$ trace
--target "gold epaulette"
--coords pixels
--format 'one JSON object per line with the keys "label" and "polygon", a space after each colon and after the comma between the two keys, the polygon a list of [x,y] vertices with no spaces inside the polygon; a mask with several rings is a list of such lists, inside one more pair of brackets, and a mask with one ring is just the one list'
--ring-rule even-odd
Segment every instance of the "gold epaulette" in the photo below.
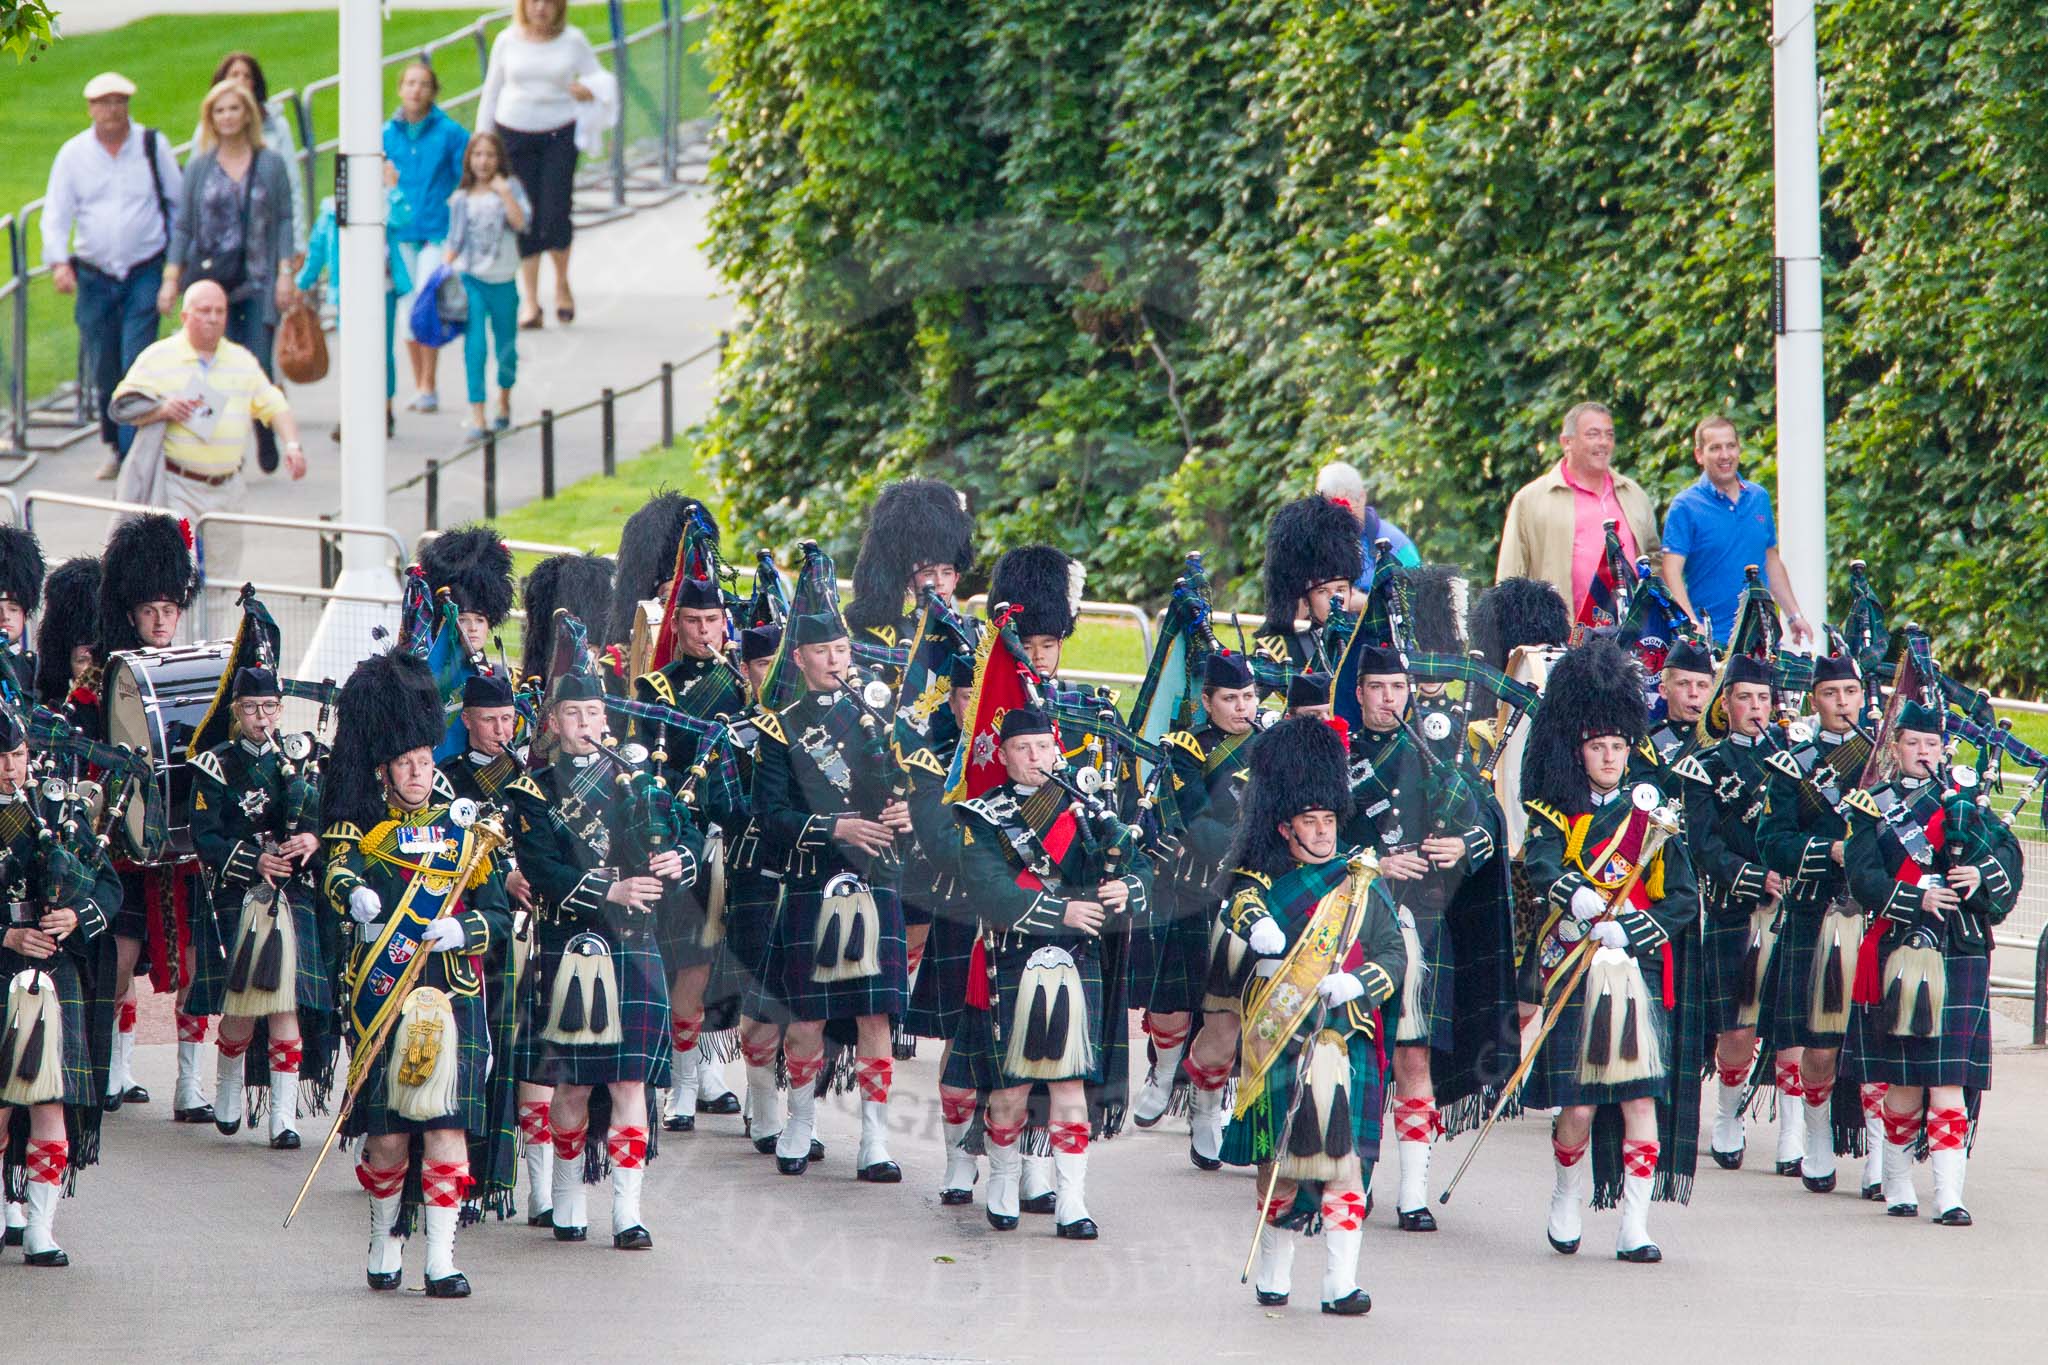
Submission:
{"label": "gold epaulette", "polygon": [[325,828],[322,838],[332,841],[355,842],[359,843],[363,837],[360,827],[352,822],[338,821]]}
{"label": "gold epaulette", "polygon": [[638,684],[644,684],[657,695],[663,704],[672,708],[676,704],[673,689],[667,677],[659,670],[641,676],[637,681]]}
{"label": "gold epaulette", "polygon": [[1671,771],[1675,776],[1688,780],[1708,785],[1713,785],[1714,780],[1697,754],[1688,753],[1680,757],[1671,767]]}
{"label": "gold epaulette", "polygon": [[1204,748],[1192,732],[1176,731],[1164,735],[1164,744],[1181,749],[1189,754],[1198,762],[1205,762],[1207,756]]}
{"label": "gold epaulette", "polygon": [[545,803],[548,799],[545,793],[534,780],[531,774],[521,773],[505,785],[503,790],[509,794],[515,792],[528,796]]}
{"label": "gold epaulette", "polygon": [[1531,813],[1541,817],[1552,824],[1561,832],[1569,833],[1571,823],[1563,814],[1547,803],[1531,799],[1524,802],[1525,808]]}
{"label": "gold epaulette", "polygon": [[1883,820],[1883,814],[1869,791],[1863,788],[1851,789],[1844,799],[1844,803],[1850,810],[1871,820]]}
{"label": "gold epaulette", "polygon": [[194,755],[190,761],[193,767],[213,780],[225,786],[227,780],[218,758],[212,750],[207,750]]}
{"label": "gold epaulette", "polygon": [[761,708],[755,719],[755,725],[761,734],[786,747],[789,744],[777,713],[767,708]]}
{"label": "gold epaulette", "polygon": [[1290,657],[1284,639],[1278,636],[1268,636],[1261,640],[1257,647],[1260,654],[1271,662],[1282,665],[1290,664]]}

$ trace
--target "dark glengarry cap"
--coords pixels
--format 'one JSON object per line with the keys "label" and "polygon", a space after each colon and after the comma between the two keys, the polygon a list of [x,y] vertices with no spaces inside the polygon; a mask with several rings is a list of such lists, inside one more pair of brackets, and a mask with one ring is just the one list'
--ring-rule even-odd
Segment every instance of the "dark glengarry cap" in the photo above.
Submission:
{"label": "dark glengarry cap", "polygon": [[1902,704],[1895,721],[1895,732],[1909,731],[1939,734],[1943,728],[1943,718],[1939,712],[1916,699],[1909,698]]}
{"label": "dark glengarry cap", "polygon": [[1673,642],[1667,654],[1664,666],[1666,670],[1689,672],[1711,676],[1715,671],[1715,665],[1710,648],[1695,636],[1681,634]]}
{"label": "dark glengarry cap", "polygon": [[847,638],[848,634],[845,624],[837,613],[828,611],[794,617],[790,623],[791,643],[794,647],[821,644]]}
{"label": "dark glengarry cap", "polygon": [[1774,684],[1774,672],[1769,664],[1750,655],[1738,655],[1728,661],[1725,683],[1729,686],[1740,684],[1756,684],[1768,687]]}
{"label": "dark glengarry cap", "polygon": [[462,694],[462,705],[466,708],[501,708],[514,706],[514,696],[509,680],[495,673],[481,673],[470,676],[464,683]]}
{"label": "dark glengarry cap", "polygon": [[961,652],[952,656],[949,666],[949,674],[952,685],[956,688],[972,688],[975,680],[975,658],[972,652]]}
{"label": "dark glengarry cap", "polygon": [[674,589],[674,606],[680,610],[724,610],[724,600],[718,584],[711,579],[690,577],[682,580]]}
{"label": "dark glengarry cap", "polygon": [[232,685],[232,699],[237,701],[246,698],[281,698],[283,694],[276,674],[267,668],[246,666],[236,670]]}
{"label": "dark glengarry cap", "polygon": [[1005,713],[999,725],[999,741],[1004,742],[1023,736],[1053,734],[1053,728],[1050,718],[1044,710],[1034,707],[1021,707]]}
{"label": "dark glengarry cap", "polygon": [[1408,671],[1407,663],[1399,651],[1387,646],[1361,643],[1353,647],[1358,657],[1357,675],[1360,679],[1369,676],[1405,675]]}
{"label": "dark glengarry cap", "polygon": [[1202,688],[1207,689],[1240,689],[1252,686],[1254,681],[1252,671],[1245,656],[1224,649],[1209,654],[1204,662]]}
{"label": "dark glengarry cap", "polygon": [[751,662],[772,657],[779,648],[783,633],[782,626],[774,624],[745,628],[740,635],[740,650],[742,662]]}
{"label": "dark glengarry cap", "polygon": [[1305,672],[1290,678],[1286,702],[1288,709],[1330,705],[1331,676],[1325,673]]}
{"label": "dark glengarry cap", "polygon": [[1817,657],[1813,665],[1812,684],[1816,686],[1828,682],[1855,681],[1860,683],[1862,679],[1860,671],[1853,657],[1839,652]]}
{"label": "dark glengarry cap", "polygon": [[569,702],[603,700],[605,694],[601,681],[594,673],[579,671],[565,674],[552,680],[550,688],[549,706]]}

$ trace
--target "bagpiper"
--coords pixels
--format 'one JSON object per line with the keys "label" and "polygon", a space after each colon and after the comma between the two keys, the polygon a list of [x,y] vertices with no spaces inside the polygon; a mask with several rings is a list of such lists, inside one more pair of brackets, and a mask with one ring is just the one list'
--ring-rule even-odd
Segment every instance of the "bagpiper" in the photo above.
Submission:
{"label": "bagpiper", "polygon": [[1568,1256],[1579,1249],[1589,1146],[1594,1208],[1622,1207],[1615,1257],[1635,1264],[1662,1260],[1646,1226],[1652,1200],[1688,1201],[1696,1157],[1701,1021],[1697,888],[1666,793],[1652,781],[1629,782],[1630,757],[1646,735],[1647,716],[1638,666],[1612,640],[1596,637],[1570,651],[1551,669],[1542,705],[1533,720],[1522,768],[1529,830],[1524,856],[1526,877],[1544,912],[1522,955],[1521,998],[1544,1009],[1551,1030],[1541,1044],[1522,1100],[1530,1108],[1559,1108],[1552,1130],[1555,1179],[1546,1234],[1553,1249]]}
{"label": "bagpiper", "polygon": [[847,630],[838,608],[829,559],[808,543],[777,668],[795,668],[803,693],[780,708],[764,707],[754,721],[760,733],[751,807],[764,869],[780,872],[784,895],[763,967],[764,985],[790,1013],[783,1044],[790,1108],[776,1147],[778,1171],[800,1177],[808,1168],[829,1024],[839,1049],[853,1043],[852,1077],[860,1092],[861,1136],[855,1175],[866,1183],[899,1183],[902,1171],[888,1153],[887,1106],[894,1075],[890,1020],[904,1009],[908,987],[905,935],[898,884],[902,863],[898,840],[912,831],[908,804],[895,790],[895,773],[879,723],[865,701],[846,685],[852,657]]}
{"label": "bagpiper", "polygon": [[[131,1020],[136,1007],[135,973],[146,957],[153,989],[177,995],[177,1075],[172,1116],[179,1123],[210,1124],[215,1116],[203,1087],[208,1017],[183,1009],[193,970],[189,932],[190,907],[205,901],[197,858],[171,858],[149,863],[118,856],[114,865],[122,880],[122,902],[112,930],[117,954],[118,1024],[132,1036]],[[174,641],[197,586],[188,527],[167,515],[149,514],[123,521],[111,534],[102,564],[98,612],[100,636],[95,654],[103,675],[112,654],[141,649],[169,647]],[[75,703],[81,726],[96,738],[107,739],[104,697],[95,708]],[[146,1097],[124,1093],[131,1103]]]}
{"label": "bagpiper", "polygon": [[[1204,658],[1200,699],[1205,724],[1195,730],[1169,733],[1164,740],[1175,804],[1181,818],[1178,855],[1167,866],[1156,902],[1155,922],[1137,935],[1142,950],[1132,968],[1145,1010],[1144,1027],[1150,1041],[1151,1069],[1132,1103],[1132,1120],[1144,1129],[1165,1117],[1178,1089],[1193,1094],[1196,1078],[1227,1081],[1237,1050],[1237,1018],[1229,1010],[1203,1011],[1213,931],[1217,921],[1214,887],[1237,833],[1251,751],[1258,735],[1259,696],[1249,663],[1242,655],[1219,650]],[[1200,1085],[1205,1104],[1191,1128],[1191,1155],[1198,1168],[1216,1168],[1223,1128],[1222,1083]],[[1204,1015],[1191,1048],[1189,1039],[1197,1011]],[[1188,1082],[1177,1081],[1185,1053]]]}
{"label": "bagpiper", "polygon": [[[1771,769],[1766,760],[1781,747],[1772,721],[1773,687],[1771,664],[1743,653],[1726,661],[1719,706],[1726,708],[1727,734],[1694,752],[1681,752],[1669,769],[1683,784],[1686,846],[1705,900],[1704,954],[1707,1035],[1715,1039],[1716,1108],[1709,1151],[1718,1166],[1731,1170],[1742,1166],[1745,1146],[1744,1102],[1748,1096],[1766,978],[1783,927],[1785,878],[1765,863],[1758,839]],[[1796,1050],[1778,1052],[1774,1068],[1780,1118],[1775,1170],[1781,1176],[1798,1175],[1806,1136]]]}
{"label": "bagpiper", "polygon": [[[333,911],[352,925],[346,1022],[351,1060],[342,1137],[363,1137],[356,1174],[370,1201],[371,1223],[365,1276],[371,1290],[397,1290],[402,1280],[403,1241],[417,1214],[426,1240],[425,1291],[429,1298],[467,1298],[471,1285],[454,1263],[454,1240],[470,1179],[469,1144],[490,1132],[488,1078],[492,1063],[484,958],[510,930],[501,872],[490,855],[498,836],[468,803],[452,801],[432,759],[446,729],[437,683],[425,663],[407,652],[374,654],[356,667],[339,694],[334,744],[324,769],[321,801],[327,862],[321,889]],[[418,1191],[419,1207],[404,1208],[407,1188]]]}
{"label": "bagpiper", "polygon": [[1717,670],[1711,647],[1702,637],[1690,633],[1678,635],[1672,643],[1657,679],[1658,700],[1651,707],[1648,736],[1639,758],[1644,769],[1670,767],[1703,743],[1699,723],[1713,694]]}
{"label": "bagpiper", "polygon": [[101,572],[100,559],[80,555],[66,561],[48,575],[44,587],[44,607],[36,631],[36,667],[31,685],[43,704],[60,713],[69,713],[78,724],[97,714],[99,667],[95,652],[99,634],[98,609]]}
{"label": "bagpiper", "polygon": [[[1344,608],[1366,562],[1357,524],[1343,505],[1320,494],[1285,504],[1272,517],[1266,531],[1263,583],[1265,619],[1257,633],[1261,655],[1276,664],[1297,671],[1335,672],[1337,660],[1331,656],[1323,636],[1331,611]],[[1305,610],[1307,627],[1296,629]]]}
{"label": "bagpiper", "polygon": [[1476,1126],[1484,1087],[1499,1080],[1516,1051],[1512,975],[1513,950],[1506,865],[1499,857],[1499,819],[1490,797],[1460,771],[1455,755],[1435,748],[1452,739],[1448,723],[1434,738],[1419,731],[1408,659],[1394,648],[1360,639],[1351,646],[1359,724],[1350,731],[1351,812],[1341,833],[1344,843],[1376,854],[1381,887],[1396,904],[1405,948],[1398,1027],[1392,1039],[1394,1090],[1392,1105],[1398,1158],[1397,1222],[1402,1231],[1433,1232],[1437,1224],[1428,1203],[1428,1166],[1437,1137]]}
{"label": "bagpiper", "polygon": [[1780,1055],[1797,1048],[1804,1109],[1805,1145],[1801,1173],[1805,1189],[1821,1194],[1835,1189],[1837,1151],[1864,1152],[1861,1196],[1873,1200],[1882,1198],[1883,1084],[1867,1081],[1855,1086],[1857,1116],[1843,1125],[1833,1121],[1834,1097],[1865,917],[1850,895],[1843,867],[1847,829],[1845,802],[1870,758],[1870,739],[1857,725],[1867,702],[1861,673],[1854,658],[1839,650],[1815,659],[1809,697],[1814,709],[1803,738],[1766,759],[1772,768],[1756,842],[1763,861],[1784,880],[1784,923],[1778,935],[1771,973],[1768,1048]]}
{"label": "bagpiper", "polygon": [[58,1201],[75,1189],[78,1170],[97,1163],[112,1011],[110,929],[121,886],[90,838],[54,837],[45,820],[64,820],[32,782],[27,730],[11,706],[0,707],[0,894],[7,904],[7,918],[0,934],[0,980],[5,980],[4,1025],[0,1025],[0,1170],[8,1204],[5,1243],[22,1247],[27,1265],[42,1267],[68,1266],[69,1258],[53,1236]]}
{"label": "bagpiper", "polygon": [[189,1014],[221,1017],[215,1039],[218,1061],[213,1109],[216,1128],[225,1135],[240,1131],[251,1048],[261,1034],[265,1105],[249,1104],[252,1121],[267,1105],[270,1148],[296,1151],[302,1067],[308,1078],[310,1111],[323,1112],[338,1047],[333,959],[339,948],[338,923],[319,913],[314,883],[321,828],[316,782],[304,768],[311,745],[294,760],[279,745],[283,692],[262,651],[238,649],[229,661],[226,697],[218,697],[195,735],[196,750],[189,822],[194,846],[206,874],[210,905],[194,908],[194,980],[185,1006]]}
{"label": "bagpiper", "polygon": [[45,563],[40,544],[33,532],[19,527],[0,527],[0,632],[16,684],[25,693],[37,687],[38,663],[30,645],[28,622],[40,605],[45,576]]}
{"label": "bagpiper", "polygon": [[420,548],[419,561],[438,605],[444,591],[457,607],[457,624],[467,656],[488,656],[492,634],[509,619],[514,601],[512,554],[495,527],[484,523],[468,523],[436,535]]}
{"label": "bagpiper", "polygon": [[[673,490],[660,490],[627,520],[622,530],[614,577],[611,608],[603,623],[602,639],[594,641],[611,647],[631,644],[642,601],[666,601],[686,526],[693,515],[700,515],[716,530],[715,520],[701,501]],[[586,623],[594,633],[600,624],[595,620]]]}
{"label": "bagpiper", "polygon": [[[1025,1143],[1049,1153],[1055,1172],[1055,1235],[1066,1240],[1095,1240],[1099,1231],[1085,1204],[1085,1182],[1091,1133],[1087,1084],[1102,1084],[1106,1033],[1126,1026],[1105,1010],[1103,965],[1096,946],[1107,918],[1144,913],[1150,878],[1137,833],[1105,806],[1092,807],[1051,776],[1063,759],[1054,726],[1044,711],[1023,704],[1005,712],[993,737],[1007,782],[956,803],[962,884],[971,887],[983,930],[970,964],[967,1000],[948,1059],[945,1082],[950,1088],[987,1091],[986,1143],[991,1171],[985,1217],[998,1232],[1018,1227]],[[1043,1112],[1031,1112],[1032,1088],[1042,1084],[1048,1092]],[[990,669],[1007,665],[1008,646],[993,642],[1002,653]]]}
{"label": "bagpiper", "polygon": [[1307,718],[1289,718],[1267,730],[1253,750],[1245,814],[1222,887],[1225,921],[1259,959],[1244,994],[1246,1023],[1236,1116],[1224,1135],[1223,1160],[1256,1167],[1260,1219],[1254,1292],[1262,1306],[1288,1303],[1296,1234],[1325,1238],[1321,1311],[1338,1315],[1365,1315],[1372,1301],[1357,1279],[1371,1169],[1377,1159],[1384,1098],[1383,1042],[1397,1012],[1407,956],[1394,905],[1370,869],[1370,859],[1339,835],[1352,803],[1344,743],[1327,723]]}
{"label": "bagpiper", "polygon": [[637,770],[606,744],[606,700],[599,678],[580,662],[550,678],[545,721],[554,750],[548,763],[507,787],[519,864],[541,907],[538,990],[528,1002],[514,1065],[520,1081],[553,1088],[550,1119],[555,1153],[552,1224],[556,1241],[587,1240],[585,1186],[610,1169],[612,1244],[623,1251],[652,1248],[640,1200],[651,1144],[652,1097],[668,1084],[672,1062],[668,986],[654,926],[663,901],[685,890],[696,878],[702,839],[652,773]]}
{"label": "bagpiper", "polygon": [[1963,1201],[1971,1134],[1992,1075],[1989,966],[1993,930],[2018,903],[2023,857],[2012,831],[1979,803],[1973,771],[1945,767],[1943,706],[1937,690],[1925,699],[1902,685],[1890,734],[1877,736],[1893,776],[1849,795],[1844,865],[1852,895],[1872,917],[1860,948],[1848,1047],[1867,1080],[1885,1084],[1882,1182],[1887,1214],[1914,1218],[1919,1211],[1912,1166],[1924,1154],[1933,1167],[1935,1223],[1967,1227],[1973,1220]]}

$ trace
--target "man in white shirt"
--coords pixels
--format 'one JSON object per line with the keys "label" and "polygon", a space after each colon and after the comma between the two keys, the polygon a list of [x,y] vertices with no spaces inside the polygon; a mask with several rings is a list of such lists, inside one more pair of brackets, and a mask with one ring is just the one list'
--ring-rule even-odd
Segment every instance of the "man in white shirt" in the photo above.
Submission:
{"label": "man in white shirt", "polygon": [[113,450],[98,477],[112,479],[133,438],[133,427],[119,426],[107,415],[107,400],[138,355],[158,337],[157,293],[160,286],[174,197],[181,192],[181,175],[167,138],[131,122],[128,106],[136,86],[119,73],[105,72],[89,80],[84,92],[93,125],[64,143],[52,165],[43,220],[44,256],[59,294],[76,294],[76,322],[86,353],[86,376],[94,390],[102,438]]}

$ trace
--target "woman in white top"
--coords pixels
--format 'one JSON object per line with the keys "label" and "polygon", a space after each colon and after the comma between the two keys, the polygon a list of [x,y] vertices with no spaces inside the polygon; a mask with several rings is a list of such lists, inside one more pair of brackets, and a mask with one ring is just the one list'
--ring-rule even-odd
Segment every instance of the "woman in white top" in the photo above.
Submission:
{"label": "woman in white top", "polygon": [[518,326],[531,329],[543,325],[538,295],[540,253],[546,251],[554,263],[556,316],[561,323],[573,322],[575,307],[567,278],[572,231],[570,211],[576,161],[575,126],[578,105],[595,98],[586,80],[602,70],[585,34],[565,22],[565,0],[516,0],[514,22],[494,40],[475,125],[479,131],[496,131],[504,141],[510,174],[528,190],[533,210],[519,236],[520,274],[525,302]]}

